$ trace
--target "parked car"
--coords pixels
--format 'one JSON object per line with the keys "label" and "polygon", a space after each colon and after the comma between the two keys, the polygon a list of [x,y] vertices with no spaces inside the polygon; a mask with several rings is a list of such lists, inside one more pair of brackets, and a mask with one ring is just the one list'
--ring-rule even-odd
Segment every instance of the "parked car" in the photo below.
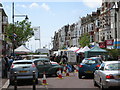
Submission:
{"label": "parked car", "polygon": [[56,62],[51,61],[47,58],[41,58],[37,59],[33,59],[34,62],[38,70],[39,76],[41,77],[45,71],[45,74],[51,76],[52,75],[56,75],[57,77],[58,73],[58,71],[60,67],[62,71],[63,70],[63,66],[60,65]]}
{"label": "parked car", "polygon": [[89,76],[94,74],[94,72],[96,69],[97,68],[101,65],[102,61],[102,59],[98,57],[90,57],[92,58],[88,58],[82,59],[84,60],[80,63],[78,73],[78,77],[79,79],[83,77],[81,76]]}
{"label": "parked car", "polygon": [[106,89],[107,88],[119,86],[120,88],[120,61],[106,61],[102,63],[98,70],[97,69],[94,74],[94,78],[93,82],[94,80],[94,85],[96,86],[100,86],[101,89]]}
{"label": "parked car", "polygon": [[52,61],[50,61],[52,65],[57,66],[55,65],[60,65],[56,62]]}
{"label": "parked car", "polygon": [[10,74],[9,78],[10,80],[10,84],[14,84],[14,74],[16,71],[17,75],[17,80],[27,79],[31,79],[32,81],[33,77],[33,71],[35,71],[36,84],[38,81],[38,71],[33,61],[29,60],[19,60],[17,61],[13,61],[13,62],[10,69]]}

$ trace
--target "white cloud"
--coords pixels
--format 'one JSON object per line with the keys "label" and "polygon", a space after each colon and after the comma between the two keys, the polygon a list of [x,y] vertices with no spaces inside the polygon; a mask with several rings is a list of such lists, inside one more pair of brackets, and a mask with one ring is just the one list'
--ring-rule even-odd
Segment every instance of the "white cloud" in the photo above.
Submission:
{"label": "white cloud", "polygon": [[21,7],[26,8],[28,6],[24,5],[21,5]]}
{"label": "white cloud", "polygon": [[27,6],[23,4],[24,5],[17,4],[16,6],[18,7],[27,8]]}
{"label": "white cloud", "polygon": [[39,7],[39,4],[35,3],[33,3],[29,6],[30,8]]}
{"label": "white cloud", "polygon": [[101,6],[102,0],[82,0],[83,3],[88,7],[92,8],[96,8]]}
{"label": "white cloud", "polygon": [[36,8],[40,7],[39,4],[35,3],[33,3],[29,5],[19,4],[15,5],[18,7],[27,8]]}
{"label": "white cloud", "polygon": [[50,9],[50,7],[46,4],[44,3],[40,6],[47,11],[51,10]]}

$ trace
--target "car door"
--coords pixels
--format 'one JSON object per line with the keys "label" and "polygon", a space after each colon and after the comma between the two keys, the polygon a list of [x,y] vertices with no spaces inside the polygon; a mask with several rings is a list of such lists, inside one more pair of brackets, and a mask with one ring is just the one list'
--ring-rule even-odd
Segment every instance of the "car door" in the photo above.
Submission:
{"label": "car door", "polygon": [[100,68],[96,71],[98,71],[96,77],[97,77],[97,81],[100,85],[102,76],[104,69],[104,65],[105,67],[104,63],[102,64],[101,64]]}
{"label": "car door", "polygon": [[36,64],[37,64],[36,68],[37,67],[39,74],[43,74],[43,73],[45,70],[44,66],[45,68],[44,63],[41,59],[39,62],[38,60]]}
{"label": "car door", "polygon": [[49,74],[49,71],[52,66],[53,65],[49,62],[51,61],[46,61],[48,60],[44,61],[44,69],[46,74]]}

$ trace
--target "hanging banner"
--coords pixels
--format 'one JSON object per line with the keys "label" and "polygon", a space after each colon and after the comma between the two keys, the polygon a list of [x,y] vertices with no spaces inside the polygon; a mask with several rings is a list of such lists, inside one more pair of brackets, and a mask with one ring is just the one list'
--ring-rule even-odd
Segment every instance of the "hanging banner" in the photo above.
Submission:
{"label": "hanging banner", "polygon": [[33,27],[35,40],[40,40],[40,27]]}

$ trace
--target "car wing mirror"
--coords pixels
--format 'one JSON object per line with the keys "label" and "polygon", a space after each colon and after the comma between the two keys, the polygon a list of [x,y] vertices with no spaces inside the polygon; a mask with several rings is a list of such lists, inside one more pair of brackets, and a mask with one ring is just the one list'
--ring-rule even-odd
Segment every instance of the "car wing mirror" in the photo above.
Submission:
{"label": "car wing mirror", "polygon": [[104,70],[104,67],[102,67],[97,70]]}
{"label": "car wing mirror", "polygon": [[95,70],[99,70],[99,67],[95,67]]}

